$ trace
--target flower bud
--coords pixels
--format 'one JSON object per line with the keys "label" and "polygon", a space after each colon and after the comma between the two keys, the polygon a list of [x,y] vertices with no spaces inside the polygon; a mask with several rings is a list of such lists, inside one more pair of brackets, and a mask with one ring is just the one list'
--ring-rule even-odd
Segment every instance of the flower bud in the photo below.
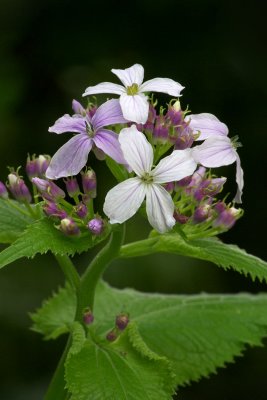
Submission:
{"label": "flower bud", "polygon": [[92,324],[94,320],[94,316],[91,310],[89,309],[90,308],[86,309],[83,315],[83,322],[87,325],[88,325]]}
{"label": "flower bud", "polygon": [[104,228],[104,221],[100,218],[94,218],[88,222],[88,228],[91,232],[91,233],[95,235],[99,235],[103,232]]}
{"label": "flower bud", "polygon": [[78,101],[74,99],[72,102],[72,108],[75,114],[77,114],[85,116],[86,114],[86,112],[84,108]]}
{"label": "flower bud", "polygon": [[174,213],[174,216],[175,220],[181,224],[184,224],[188,222],[189,218],[189,217],[180,213],[176,210]]}
{"label": "flower bud", "polygon": [[153,137],[156,142],[159,142],[164,143],[168,142],[168,136],[169,132],[168,125],[166,125],[165,117],[162,115],[160,115],[156,117],[155,122],[155,126],[153,132]]}
{"label": "flower bud", "polygon": [[205,204],[196,208],[196,209],[193,215],[193,222],[195,223],[199,223],[203,222],[209,218],[211,213],[211,207],[209,204]]}
{"label": "flower bud", "polygon": [[32,178],[37,177],[41,178],[45,176],[44,175],[49,165],[50,161],[50,157],[41,155],[37,158],[33,155],[32,159],[28,156],[26,164],[26,172],[29,179],[32,180]]}
{"label": "flower bud", "polygon": [[67,213],[66,211],[61,209],[56,203],[48,201],[43,207],[43,209],[46,215],[48,216],[57,217],[61,219],[63,219],[67,217]]}
{"label": "flower bud", "polygon": [[121,314],[117,316],[116,317],[115,324],[117,328],[121,331],[123,331],[127,326],[129,322],[129,315],[127,314]]}
{"label": "flower bud", "polygon": [[172,193],[174,189],[174,182],[169,182],[163,185],[166,191],[170,193]]}
{"label": "flower bud", "polygon": [[71,198],[78,196],[80,192],[80,190],[78,182],[76,178],[72,177],[73,178],[67,178],[64,182],[66,186],[67,191],[70,197],[73,197]]}
{"label": "flower bud", "polygon": [[194,139],[193,130],[188,126],[184,126],[186,127],[181,127],[177,132],[177,138],[176,138],[174,146],[175,150],[183,150],[191,147],[194,141]]}
{"label": "flower bud", "polygon": [[39,157],[37,159],[39,172],[38,176],[40,177],[44,177],[47,169],[50,163],[50,158],[49,156],[39,155]]}
{"label": "flower bud", "polygon": [[54,182],[35,177],[35,178],[32,179],[32,181],[35,185],[42,196],[45,199],[52,202],[65,197],[65,195],[64,191],[57,186]]}
{"label": "flower bud", "polygon": [[8,180],[9,182],[8,187],[15,199],[20,202],[26,202],[30,203],[32,199],[30,192],[23,179],[18,176],[18,175],[14,173],[10,173],[8,176]]}
{"label": "flower bud", "polygon": [[75,211],[78,217],[83,218],[85,218],[87,216],[88,210],[85,204],[81,202],[76,206],[74,207],[75,209]]}
{"label": "flower bud", "polygon": [[62,219],[59,227],[62,232],[68,236],[77,236],[80,234],[80,230],[78,226],[71,218],[67,217],[67,218]]}
{"label": "flower bud", "polygon": [[96,176],[95,172],[91,169],[89,169],[86,171],[81,173],[82,177],[82,184],[84,193],[88,195],[92,198],[95,198],[96,196]]}
{"label": "flower bud", "polygon": [[106,338],[108,341],[112,342],[116,340],[118,336],[118,333],[116,329],[112,329],[111,331],[107,333]]}
{"label": "flower bud", "polygon": [[[203,194],[208,196],[211,197],[215,196],[217,194],[222,191],[223,186],[227,179],[226,177],[222,177],[220,178],[216,178],[209,180],[207,180],[203,181],[202,186],[202,190]],[[205,182],[209,183],[207,184],[203,183]]]}
{"label": "flower bud", "polygon": [[[234,225],[238,218],[242,215],[242,211],[241,209],[237,209],[234,207],[228,208],[226,207],[225,209],[218,213],[218,217],[214,220],[213,225],[213,226],[222,228],[223,229],[229,229]],[[216,211],[218,212],[218,207],[216,207]]]}
{"label": "flower bud", "polygon": [[0,180],[0,198],[7,199],[9,197],[7,189],[5,185]]}

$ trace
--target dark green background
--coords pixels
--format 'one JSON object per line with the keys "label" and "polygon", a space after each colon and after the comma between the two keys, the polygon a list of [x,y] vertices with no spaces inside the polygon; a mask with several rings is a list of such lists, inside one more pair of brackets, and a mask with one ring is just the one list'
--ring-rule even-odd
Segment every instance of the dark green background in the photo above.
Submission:
{"label": "dark green background", "polygon": [[[260,257],[266,258],[266,124],[266,55],[264,2],[224,1],[139,1],[66,1],[0,0],[1,51],[0,56],[0,142],[1,146],[0,169],[0,180],[6,180],[7,167],[24,164],[27,153],[54,153],[67,138],[47,133],[48,127],[61,115],[71,111],[71,99],[81,100],[81,94],[87,86],[104,81],[118,82],[109,69],[127,67],[140,62],[145,68],[145,78],[162,77],[174,78],[187,88],[183,91],[182,106],[189,104],[193,113],[212,112],[229,126],[231,136],[238,134],[243,145],[239,152],[245,173],[244,207],[245,214],[232,231],[224,235],[224,241],[234,243]],[[48,256],[31,261],[21,260],[0,273],[0,398],[4,400],[36,400],[41,399],[63,347],[64,339],[51,343],[43,342],[38,335],[29,331],[30,320],[27,313],[39,306],[43,298],[51,293],[64,280],[52,257]],[[260,285],[231,272],[225,272],[210,264],[171,256],[159,256],[113,264],[106,274],[106,279],[118,287],[131,286],[142,290],[176,293],[197,293],[201,291],[232,293],[242,291],[266,291],[266,285]],[[265,400],[267,396],[266,370],[267,351],[260,349],[247,350],[245,357],[218,374],[182,390],[179,398],[185,400],[219,400],[250,399]],[[106,191],[113,183],[98,163],[100,206]],[[235,191],[235,168],[232,166],[220,172],[229,176],[228,190]],[[128,240],[138,237],[134,219],[128,226]],[[143,235],[147,232],[148,226],[141,218],[137,217]],[[84,256],[77,260],[81,269],[88,262]]]}

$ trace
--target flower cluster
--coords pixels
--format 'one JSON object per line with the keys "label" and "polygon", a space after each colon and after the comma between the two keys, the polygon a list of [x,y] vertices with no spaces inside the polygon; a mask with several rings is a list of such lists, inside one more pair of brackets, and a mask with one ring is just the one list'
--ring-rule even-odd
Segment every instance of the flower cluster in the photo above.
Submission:
{"label": "flower cluster", "polygon": [[[241,215],[243,211],[234,207],[235,203],[241,203],[243,184],[243,173],[237,151],[239,144],[236,137],[229,139],[227,126],[210,113],[190,114],[188,110],[182,111],[179,99],[183,86],[169,78],[155,78],[143,83],[144,71],[142,65],[136,64],[124,70],[113,69],[112,71],[121,81],[123,85],[106,82],[88,87],[83,95],[87,96],[102,93],[118,94],[119,99],[110,99],[98,107],[93,103],[89,102],[86,108],[74,99],[72,103],[73,115],[66,114],[60,118],[49,128],[49,132],[60,134],[71,132],[75,135],[63,145],[54,155],[51,160],[41,155],[38,159],[28,160],[27,167],[28,176],[44,200],[43,209],[46,215],[59,220],[59,229],[69,235],[79,235],[84,226],[95,235],[101,234],[106,224],[103,219],[95,215],[93,209],[93,200],[96,195],[96,180],[91,168],[81,173],[87,163],[88,157],[92,152],[99,160],[108,159],[107,165],[114,174],[114,168],[123,172],[123,179],[106,194],[103,209],[111,224],[122,223],[132,217],[144,204],[149,222],[156,231],[163,233],[173,229],[181,230],[187,235],[192,236],[216,234],[230,228]],[[218,199],[217,195],[222,191],[226,177],[216,177],[209,169],[228,165],[236,162],[236,180],[238,188],[233,203]],[[31,195],[17,173],[9,177],[9,190],[18,201],[31,202]],[[149,97],[147,92],[163,92],[173,97],[166,108],[158,106],[153,96]],[[75,204],[66,201],[64,191],[53,181],[64,177],[67,194]],[[0,183],[0,197],[8,197],[6,186]],[[81,192],[78,180],[84,188]],[[80,171],[82,176],[76,179]]]}

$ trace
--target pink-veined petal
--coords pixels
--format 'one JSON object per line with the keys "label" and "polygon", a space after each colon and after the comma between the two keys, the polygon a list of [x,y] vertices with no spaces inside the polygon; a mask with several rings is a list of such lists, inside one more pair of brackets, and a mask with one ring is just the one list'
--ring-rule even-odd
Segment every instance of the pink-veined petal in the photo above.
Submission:
{"label": "pink-veined petal", "polygon": [[110,223],[122,223],[132,217],[137,211],[140,207],[145,197],[146,187],[140,179],[135,177],[126,180],[117,185],[108,192],[106,196],[103,209],[105,214],[110,218]]}
{"label": "pink-veined petal", "polygon": [[184,177],[192,175],[196,168],[197,164],[191,155],[191,149],[184,150],[176,150],[170,155],[162,159],[156,167],[152,172],[153,178],[154,183],[165,183],[169,182],[176,181],[183,179]]}
{"label": "pink-veined petal", "polygon": [[172,199],[170,195],[161,185],[155,184],[147,185],[146,196],[146,210],[148,217],[150,223],[158,232],[163,233],[171,229],[175,224],[175,220],[173,216],[174,210],[174,204]]}
{"label": "pink-veined petal", "polygon": [[104,82],[93,86],[89,86],[85,91],[82,96],[86,96],[94,94],[108,93],[120,95],[126,91],[124,87],[121,85],[116,84],[108,82]]}
{"label": "pink-veined petal", "polygon": [[65,114],[64,116],[58,119],[52,127],[49,127],[48,131],[51,132],[55,133],[60,134],[67,132],[84,133],[86,132],[86,126],[85,121],[83,117],[79,115],[71,116],[69,114]]}
{"label": "pink-veined petal", "polygon": [[100,129],[92,139],[96,146],[96,147],[100,149],[106,154],[119,163],[123,164],[127,164],[127,163],[124,158],[123,155],[120,144],[118,139],[119,137],[117,134],[109,130],[105,129]]}
{"label": "pink-veined petal", "polygon": [[153,161],[153,150],[151,145],[146,138],[144,134],[137,130],[136,126],[132,125],[131,127],[122,129],[119,135],[119,140],[124,157],[126,161],[132,169],[139,177],[143,176],[145,172],[150,172],[152,167]]}
{"label": "pink-veined petal", "polygon": [[133,121],[133,122],[145,124],[148,118],[149,108],[149,104],[147,98],[144,94],[141,93],[136,95],[128,95],[125,93],[120,96],[120,103],[122,110],[124,118],[128,120],[129,121]]}
{"label": "pink-veined petal", "polygon": [[203,140],[213,136],[227,136],[229,131],[227,126],[223,123],[215,116],[213,114],[205,113],[199,114],[193,114],[185,116],[185,121],[188,122],[190,127],[193,131],[196,134],[200,132],[200,136],[195,140]]}
{"label": "pink-veined petal", "polygon": [[217,137],[211,137],[205,140],[201,145],[197,146],[192,149],[192,155],[196,162],[208,168],[224,166],[225,165],[229,165],[235,162],[237,154],[231,143],[231,140],[226,136],[219,136]]}
{"label": "pink-veined petal", "polygon": [[143,82],[144,74],[144,68],[139,64],[134,64],[133,66],[123,70],[119,69],[112,69],[111,72],[115,74],[121,81],[125,86],[125,87],[130,86],[131,86],[135,83],[139,86]]}
{"label": "pink-veined petal", "polygon": [[88,156],[92,146],[92,140],[86,135],[79,134],[73,137],[58,150],[52,158],[48,168],[46,172],[46,177],[50,179],[57,179],[63,177],[72,176],[77,175],[86,164]]}
{"label": "pink-veined petal", "polygon": [[95,131],[102,127],[114,124],[120,123],[124,123],[128,122],[123,116],[120,104],[119,99],[111,99],[102,104],[96,111],[93,117],[92,118],[92,124]]}
{"label": "pink-veined petal", "polygon": [[181,96],[180,92],[185,88],[182,85],[175,81],[171,79],[167,78],[154,78],[143,83],[139,88],[140,92],[155,92],[166,93],[172,96],[177,97]]}
{"label": "pink-veined petal", "polygon": [[244,184],[244,173],[242,168],[241,165],[240,159],[238,154],[236,152],[236,180],[238,187],[237,192],[235,196],[234,201],[238,203],[242,203],[241,197],[242,197],[243,190]]}

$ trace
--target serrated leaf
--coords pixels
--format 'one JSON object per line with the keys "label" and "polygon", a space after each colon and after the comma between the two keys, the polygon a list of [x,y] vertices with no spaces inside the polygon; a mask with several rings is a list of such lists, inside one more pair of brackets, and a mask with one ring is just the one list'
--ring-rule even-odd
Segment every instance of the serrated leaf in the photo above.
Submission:
{"label": "serrated leaf", "polygon": [[[131,322],[135,322],[138,327],[142,341],[148,350],[165,357],[171,361],[176,375],[176,385],[183,385],[193,380],[197,380],[203,376],[207,376],[226,363],[233,361],[235,356],[241,355],[246,345],[260,345],[262,338],[267,336],[267,295],[263,294],[259,295],[242,294],[238,295],[210,295],[204,294],[191,296],[181,295],[154,295],[142,293],[130,289],[120,290],[112,288],[101,282],[97,289],[94,313],[95,318],[94,327],[96,337],[103,337],[114,325],[115,316],[123,312],[129,313]],[[60,321],[53,320],[51,327],[54,331],[61,329]],[[66,325],[70,326],[74,320],[72,316],[68,322],[65,314],[64,320]],[[76,306],[75,297],[73,297],[73,311],[69,315],[74,315]],[[42,332],[42,326],[38,325],[40,319],[33,320],[37,323],[37,330]],[[53,331],[49,332],[45,329],[44,334],[53,336]],[[61,312],[58,307],[57,312],[64,314],[66,310],[63,306]],[[64,288],[58,296],[64,298]],[[42,316],[50,319],[49,312]],[[139,346],[136,339],[134,345]],[[57,302],[63,305],[64,301]]]}
{"label": "serrated leaf", "polygon": [[0,253],[0,268],[1,268],[22,257],[33,257],[38,253],[43,254],[49,251],[55,254],[66,255],[73,255],[76,253],[81,253],[105,239],[105,236],[97,236],[92,239],[92,237],[89,233],[79,237],[68,237],[54,227],[52,221],[47,218],[39,220],[28,226],[26,230],[22,233],[18,239],[7,248]]}
{"label": "serrated leaf", "polygon": [[146,240],[123,246],[121,250],[121,257],[131,257],[150,254],[158,252],[165,252],[172,253],[204,260],[212,262],[225,269],[231,268],[244,275],[250,275],[253,280],[257,278],[261,281],[265,280],[267,283],[267,262],[246,252],[235,245],[226,244],[216,238],[206,238],[194,240],[185,240],[178,234],[172,233],[157,236]]}
{"label": "serrated leaf", "polygon": [[[72,393],[72,400],[159,400],[171,400],[174,389],[173,375],[171,371],[169,363],[164,357],[160,357],[150,350],[147,352],[142,350],[146,347],[145,343],[141,344],[143,341],[134,325],[129,325],[125,331],[115,342],[111,343],[105,340],[99,343],[94,342],[90,338],[83,342],[83,346],[81,348],[80,331],[77,346],[76,339],[77,336],[74,331],[73,341],[74,351],[71,349],[65,365],[65,376],[68,390]],[[135,347],[135,341],[139,343]]]}
{"label": "serrated leaf", "polygon": [[28,225],[34,221],[27,213],[25,206],[18,202],[13,200],[8,200],[0,199],[0,243],[11,243],[17,239],[21,235]]}
{"label": "serrated leaf", "polygon": [[43,334],[45,339],[55,339],[62,334],[67,332],[70,330],[70,326],[75,316],[75,310],[76,298],[74,292],[69,285],[65,289],[62,288],[48,300],[43,302],[42,307],[35,312],[30,314],[31,318],[34,323],[32,327],[32,330]]}

